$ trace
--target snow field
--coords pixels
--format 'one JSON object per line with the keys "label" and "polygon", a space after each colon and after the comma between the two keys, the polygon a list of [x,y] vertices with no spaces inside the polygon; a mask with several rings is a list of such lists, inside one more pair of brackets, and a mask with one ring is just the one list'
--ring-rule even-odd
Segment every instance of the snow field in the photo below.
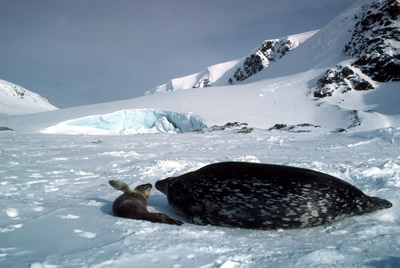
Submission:
{"label": "snow field", "polygon": [[[399,263],[400,225],[399,197],[400,177],[400,129],[389,128],[363,132],[343,133],[333,133],[320,128],[313,128],[311,132],[297,133],[293,132],[256,130],[249,134],[239,134],[230,130],[213,132],[176,134],[164,133],[149,135],[117,136],[86,136],[27,134],[8,132],[0,132],[0,196],[0,262],[2,267],[143,267],[351,267],[394,267]],[[248,161],[281,164],[314,169],[336,176],[355,185],[369,195],[389,199],[393,204],[393,208],[362,216],[350,218],[334,224],[310,229],[260,231],[193,225],[186,222],[182,227],[113,217],[111,209],[112,203],[120,193],[107,184],[108,179],[119,179],[134,187],[139,184],[154,183],[160,179],[197,169],[207,164],[220,161]],[[185,221],[170,208],[164,195],[153,187],[148,203],[150,211],[158,211]]]}

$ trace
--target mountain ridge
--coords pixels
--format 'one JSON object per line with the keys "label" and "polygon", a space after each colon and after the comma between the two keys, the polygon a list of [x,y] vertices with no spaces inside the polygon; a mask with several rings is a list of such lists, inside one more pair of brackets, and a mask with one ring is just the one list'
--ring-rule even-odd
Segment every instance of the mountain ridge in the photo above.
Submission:
{"label": "mountain ridge", "polygon": [[192,88],[199,88],[215,86],[221,86],[237,84],[247,79],[257,73],[267,68],[268,66],[284,56],[291,51],[295,49],[302,43],[319,31],[318,29],[313,31],[291,35],[285,37],[265,40],[261,45],[251,51],[247,56],[230,61],[212,65],[205,68],[203,71],[178,78],[175,78],[164,84],[158,86],[145,92],[145,95]]}

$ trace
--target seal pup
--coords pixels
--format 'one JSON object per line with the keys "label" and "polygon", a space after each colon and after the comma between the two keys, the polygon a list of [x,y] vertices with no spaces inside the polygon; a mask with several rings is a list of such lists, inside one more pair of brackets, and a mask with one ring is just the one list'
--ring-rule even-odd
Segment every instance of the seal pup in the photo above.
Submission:
{"label": "seal pup", "polygon": [[125,193],[121,195],[113,202],[113,213],[119,217],[150,221],[154,222],[181,225],[184,223],[174,219],[164,214],[160,213],[152,213],[148,212],[147,207],[147,202],[152,186],[151,184],[145,184],[137,186],[134,190],[131,190],[129,186],[125,183],[121,181],[117,180],[110,180],[109,183],[115,190],[120,190]]}
{"label": "seal pup", "polygon": [[393,206],[389,201],[375,197],[369,197],[351,184],[329,175],[311,170],[299,168],[277,165],[236,162],[224,162],[209,165],[192,172],[162,180],[156,182],[156,188],[167,195],[169,204],[180,214],[186,217],[188,221],[195,224],[258,229],[271,229],[306,228],[331,223],[355,215],[360,215]]}

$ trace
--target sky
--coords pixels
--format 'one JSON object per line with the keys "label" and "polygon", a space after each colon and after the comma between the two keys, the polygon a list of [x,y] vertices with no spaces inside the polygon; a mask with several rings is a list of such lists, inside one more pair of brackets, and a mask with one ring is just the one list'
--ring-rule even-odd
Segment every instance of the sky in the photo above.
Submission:
{"label": "sky", "polygon": [[15,83],[48,99],[53,105],[62,108],[126,99],[144,95],[145,91],[151,89],[172,79],[198,72],[211,65],[243,57],[267,39],[277,38],[321,28],[342,11],[355,2],[355,0],[219,0],[76,0],[0,0],[0,79]]}

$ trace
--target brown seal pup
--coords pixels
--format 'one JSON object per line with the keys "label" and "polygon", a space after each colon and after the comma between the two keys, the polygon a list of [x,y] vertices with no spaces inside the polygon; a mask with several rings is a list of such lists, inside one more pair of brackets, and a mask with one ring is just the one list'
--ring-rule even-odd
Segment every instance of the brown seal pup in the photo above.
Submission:
{"label": "brown seal pup", "polygon": [[147,207],[147,202],[152,186],[151,184],[146,184],[137,186],[134,190],[131,190],[129,186],[125,183],[121,181],[117,180],[110,180],[109,183],[114,189],[123,191],[124,193],[115,200],[113,204],[113,211],[115,215],[119,217],[150,221],[154,222],[181,225],[184,223],[174,219],[164,214],[160,213],[152,213],[148,212]]}
{"label": "brown seal pup", "polygon": [[186,217],[188,221],[195,224],[258,229],[301,228],[316,226],[333,222],[355,215],[360,215],[382,209],[389,208],[393,205],[389,201],[375,197],[368,196],[358,189],[350,184],[332,176],[311,170],[285,166],[239,162],[214,163],[192,172],[158,181],[155,185],[157,189],[167,195],[169,204],[174,208],[176,212]]}

